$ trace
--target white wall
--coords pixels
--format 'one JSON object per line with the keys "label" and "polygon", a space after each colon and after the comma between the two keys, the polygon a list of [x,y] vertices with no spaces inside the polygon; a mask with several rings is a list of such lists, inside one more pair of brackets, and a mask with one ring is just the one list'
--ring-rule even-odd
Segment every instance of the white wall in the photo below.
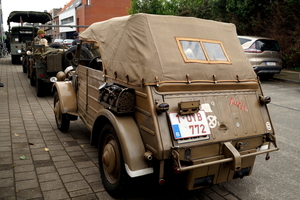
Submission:
{"label": "white wall", "polygon": [[[61,22],[61,20],[68,18],[72,16],[73,16],[74,21],[72,23],[64,24],[63,25],[76,25],[76,12],[75,7],[71,8],[70,7],[64,11],[60,14],[59,15],[59,25],[62,25]],[[63,27],[59,27],[59,29],[60,33],[67,32],[77,31],[76,30],[76,28]]]}

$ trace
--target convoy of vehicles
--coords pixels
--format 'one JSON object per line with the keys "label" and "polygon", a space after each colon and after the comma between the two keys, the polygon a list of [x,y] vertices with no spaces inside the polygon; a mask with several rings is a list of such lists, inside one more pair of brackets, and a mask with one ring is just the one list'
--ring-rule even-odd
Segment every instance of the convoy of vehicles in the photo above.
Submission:
{"label": "convoy of vehicles", "polygon": [[[38,29],[35,25],[31,26],[25,26],[21,25],[19,26],[10,28],[10,36],[12,63],[17,64],[21,63],[20,59],[22,56],[22,62],[23,72],[28,74],[27,75],[30,80],[30,85],[35,87],[37,96],[40,97],[44,96],[48,89],[49,93],[51,86],[50,78],[55,75],[58,71],[64,70],[72,64],[65,58],[65,53],[68,51],[70,40],[67,46],[63,44],[57,43],[61,40],[55,40],[53,44],[51,44],[51,38],[47,38],[49,45],[41,44],[34,44],[33,41],[37,34]],[[28,11],[14,11],[10,13],[7,21],[10,26],[10,22],[20,22],[20,18],[23,22],[34,23],[39,23],[43,24],[53,19],[50,14],[46,12]]]}
{"label": "convoy of vehicles", "polygon": [[[91,144],[98,146],[99,168],[104,187],[113,196],[121,196],[128,185],[130,179],[150,174],[156,176],[159,185],[167,181],[167,175],[184,177],[187,189],[191,190],[251,175],[256,156],[265,153],[268,160],[270,152],[278,150],[275,134],[266,103],[270,103],[270,97],[264,95],[259,81],[237,38],[235,26],[230,24],[188,17],[165,16],[145,14],[137,14],[129,16],[119,17],[93,24],[80,35],[81,44],[76,45],[76,53],[68,53],[67,57],[74,65],[74,69],[67,68],[64,72],[57,73],[57,81],[53,84],[54,98],[54,112],[58,130],[67,131],[71,121],[80,118],[91,132]],[[88,50],[94,58],[82,56],[81,50]]]}

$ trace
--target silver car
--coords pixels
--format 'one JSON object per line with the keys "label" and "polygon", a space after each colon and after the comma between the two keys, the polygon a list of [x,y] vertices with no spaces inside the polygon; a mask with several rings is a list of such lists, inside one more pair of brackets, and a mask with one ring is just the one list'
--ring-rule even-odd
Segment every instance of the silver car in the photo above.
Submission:
{"label": "silver car", "polygon": [[264,79],[268,79],[273,77],[275,75],[273,74],[278,74],[281,72],[282,68],[282,63],[279,45],[277,41],[269,38],[260,37],[252,36],[238,36],[238,38],[243,48],[245,53],[249,60],[253,68],[257,75]]}

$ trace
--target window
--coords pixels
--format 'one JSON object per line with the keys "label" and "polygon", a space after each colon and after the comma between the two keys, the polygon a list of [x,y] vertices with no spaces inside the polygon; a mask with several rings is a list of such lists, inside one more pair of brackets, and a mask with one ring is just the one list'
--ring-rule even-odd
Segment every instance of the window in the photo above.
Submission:
{"label": "window", "polygon": [[209,40],[200,39],[188,38],[181,38],[177,37],[176,40],[181,53],[183,58],[185,62],[189,62],[210,63],[218,63],[231,64],[231,63],[230,59],[229,59],[221,41]]}
{"label": "window", "polygon": [[74,17],[72,16],[61,20],[61,24],[64,25],[62,24],[66,24],[74,22]]}

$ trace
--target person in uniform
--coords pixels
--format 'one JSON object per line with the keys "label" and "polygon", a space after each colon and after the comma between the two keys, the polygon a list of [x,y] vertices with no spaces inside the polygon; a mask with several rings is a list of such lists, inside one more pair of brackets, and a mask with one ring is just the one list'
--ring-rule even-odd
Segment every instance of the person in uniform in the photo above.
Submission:
{"label": "person in uniform", "polygon": [[37,35],[34,39],[34,43],[36,44],[40,44],[39,43],[41,40],[45,35],[45,34],[44,30],[40,29],[37,31]]}
{"label": "person in uniform", "polygon": [[76,32],[74,32],[73,35],[74,41],[72,42],[72,46],[77,45],[75,44],[80,43],[79,36],[80,35]]}

